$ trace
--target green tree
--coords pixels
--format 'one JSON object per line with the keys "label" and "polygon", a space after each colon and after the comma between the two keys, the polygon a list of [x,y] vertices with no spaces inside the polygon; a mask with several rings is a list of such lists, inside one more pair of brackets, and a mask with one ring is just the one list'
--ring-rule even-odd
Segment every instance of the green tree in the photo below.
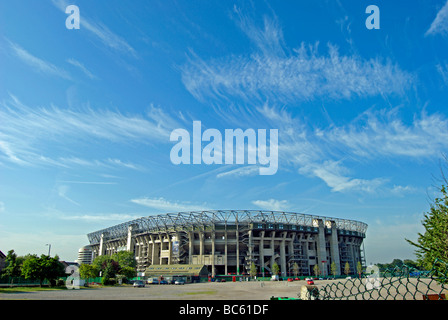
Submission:
{"label": "green tree", "polygon": [[278,275],[280,271],[280,269],[277,263],[275,261],[272,267],[272,272],[274,275]]}
{"label": "green tree", "polygon": [[105,264],[105,262],[111,261],[113,260],[111,256],[107,255],[99,255],[101,256],[97,256],[92,263],[92,267],[93,266],[100,272],[102,272],[104,268]]}
{"label": "green tree", "polygon": [[112,260],[117,261],[120,267],[121,268],[130,267],[135,269],[136,265],[136,261],[133,252],[127,251],[119,251],[111,256]]}
{"label": "green tree", "polygon": [[316,277],[319,276],[320,272],[320,269],[318,264],[316,264],[315,266],[314,264],[313,270],[314,274]]}
{"label": "green tree", "polygon": [[81,264],[79,268],[79,274],[81,279],[83,279],[94,278],[98,276],[99,272],[99,270],[93,265],[85,264]]}
{"label": "green tree", "polygon": [[37,255],[28,255],[25,259],[22,266],[21,271],[22,276],[24,276],[26,280],[27,279],[39,279],[40,275],[40,268],[38,259],[39,259]]}
{"label": "green tree", "polygon": [[295,277],[297,277],[299,273],[299,267],[297,263],[298,262],[295,262],[292,269],[293,269],[293,273]]}
{"label": "green tree", "polygon": [[400,259],[393,259],[392,264],[391,262],[391,267],[394,268],[402,268],[404,264],[404,262]]}
{"label": "green tree", "polygon": [[110,284],[110,279],[114,278],[118,275],[122,277],[130,278],[135,277],[136,273],[136,261],[133,253],[128,251],[120,251],[110,256],[106,255],[97,256],[92,263],[92,266],[96,268],[103,278],[102,281]]}
{"label": "green tree", "polygon": [[136,269],[132,267],[127,266],[125,267],[120,268],[119,273],[119,275],[123,276],[129,279],[130,278],[132,278],[136,276]]}
{"label": "green tree", "polygon": [[348,262],[346,262],[345,265],[344,270],[344,272],[347,276],[350,272],[350,266]]}
{"label": "green tree", "polygon": [[257,274],[257,268],[254,262],[253,261],[250,267],[250,275],[251,277],[255,277]]}
{"label": "green tree", "polygon": [[337,267],[335,262],[333,261],[330,266],[330,269],[333,276],[335,277],[337,273]]}
{"label": "green tree", "polygon": [[417,248],[416,250],[417,262],[426,269],[430,269],[436,260],[438,259],[448,263],[448,194],[445,185],[440,188],[441,196],[435,199],[434,203],[430,206],[430,211],[424,214],[424,218],[422,222],[425,231],[423,234],[418,232],[418,238],[417,243],[406,239],[409,243]]}
{"label": "green tree", "polygon": [[113,284],[113,282],[111,279],[115,278],[115,277],[118,273],[119,269],[119,265],[116,261],[112,260],[106,260],[103,264],[102,268],[103,272],[102,277],[102,284],[105,285]]}
{"label": "green tree", "polygon": [[15,277],[19,277],[21,274],[20,266],[19,264],[19,260],[16,253],[15,254],[14,250],[10,250],[7,255],[6,258],[6,266],[3,270],[3,274],[6,276],[10,277],[11,283],[12,285],[13,281],[14,276]]}
{"label": "green tree", "polygon": [[40,286],[42,286],[44,280],[48,280],[51,286],[55,285],[57,278],[65,275],[64,266],[59,261],[59,256],[52,257],[45,255],[41,255],[40,259],[37,255],[30,255],[23,263],[21,270],[22,275],[27,279],[34,279],[39,280]]}
{"label": "green tree", "polygon": [[409,259],[405,259],[403,262],[407,267],[415,269],[418,269],[419,267],[417,263],[417,262],[414,261]]}
{"label": "green tree", "polygon": [[358,261],[357,264],[357,272],[359,276],[359,278],[361,278],[362,270],[362,265],[360,261]]}

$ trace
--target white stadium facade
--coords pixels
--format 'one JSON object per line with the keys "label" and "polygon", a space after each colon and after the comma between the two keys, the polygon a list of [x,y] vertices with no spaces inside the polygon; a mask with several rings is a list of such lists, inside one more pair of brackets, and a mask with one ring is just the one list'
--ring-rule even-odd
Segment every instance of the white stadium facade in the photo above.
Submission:
{"label": "white stadium facade", "polygon": [[204,265],[211,276],[235,274],[247,274],[254,263],[259,275],[269,276],[275,262],[279,267],[281,276],[289,276],[293,274],[312,275],[314,266],[318,265],[323,276],[331,274],[331,263],[336,267],[336,274],[342,274],[347,261],[353,274],[359,261],[365,267],[365,259],[363,241],[366,235],[367,224],[359,221],[287,212],[247,210],[217,210],[213,211],[182,212],[143,217],[87,234],[93,259],[100,255],[111,255],[119,251],[126,250],[134,253],[137,263],[137,271],[143,273],[150,267],[158,265]]}

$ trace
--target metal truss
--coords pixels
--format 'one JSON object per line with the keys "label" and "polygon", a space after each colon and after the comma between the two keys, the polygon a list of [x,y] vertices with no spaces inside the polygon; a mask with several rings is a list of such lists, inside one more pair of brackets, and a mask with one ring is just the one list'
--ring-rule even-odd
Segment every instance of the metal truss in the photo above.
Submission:
{"label": "metal truss", "polygon": [[322,220],[325,226],[330,227],[333,221],[338,229],[340,229],[359,232],[365,234],[368,225],[360,221],[303,214],[290,212],[251,210],[215,210],[211,211],[200,211],[171,213],[140,218],[126,222],[104,229],[87,234],[90,244],[96,244],[100,242],[102,233],[106,239],[122,239],[127,237],[128,229],[131,225],[134,231],[139,233],[152,232],[163,232],[190,231],[207,228],[217,224],[247,225],[251,223],[266,223],[309,226],[315,226],[316,220]]}

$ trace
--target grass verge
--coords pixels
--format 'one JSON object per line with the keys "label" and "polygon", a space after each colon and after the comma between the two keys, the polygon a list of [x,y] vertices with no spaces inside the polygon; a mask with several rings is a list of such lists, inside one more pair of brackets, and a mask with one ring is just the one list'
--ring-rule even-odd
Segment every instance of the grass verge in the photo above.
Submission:
{"label": "grass verge", "polygon": [[67,288],[65,287],[24,287],[14,286],[16,287],[12,287],[0,288],[0,293],[21,293],[28,292],[47,291],[63,290],[67,290]]}

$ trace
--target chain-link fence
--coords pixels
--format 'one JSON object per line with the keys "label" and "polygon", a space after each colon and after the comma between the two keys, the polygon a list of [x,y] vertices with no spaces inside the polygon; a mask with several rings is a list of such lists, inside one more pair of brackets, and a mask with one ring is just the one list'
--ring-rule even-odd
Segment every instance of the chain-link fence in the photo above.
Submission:
{"label": "chain-link fence", "polygon": [[337,300],[445,300],[448,287],[448,264],[442,261],[436,259],[430,271],[421,271],[405,265],[381,272],[374,266],[368,267],[365,274],[360,277],[336,280],[332,283],[326,284],[322,286],[307,286],[302,299]]}

